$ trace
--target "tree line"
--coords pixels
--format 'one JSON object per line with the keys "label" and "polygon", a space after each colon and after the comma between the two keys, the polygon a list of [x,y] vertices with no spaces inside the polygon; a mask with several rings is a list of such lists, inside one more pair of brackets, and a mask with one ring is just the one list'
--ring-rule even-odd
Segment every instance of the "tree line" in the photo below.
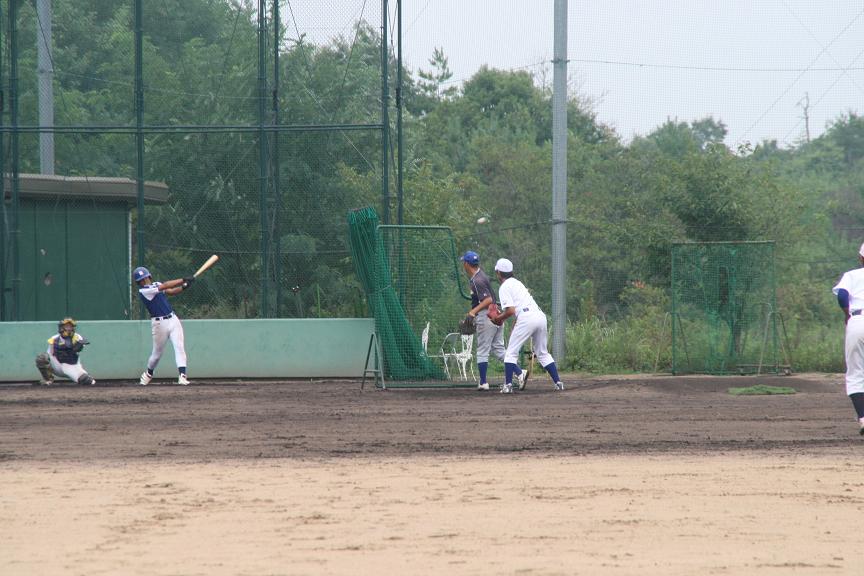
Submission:
{"label": "tree line", "polygon": [[[572,322],[626,318],[635,303],[665,306],[670,277],[670,247],[676,241],[775,241],[778,300],[799,339],[837,319],[829,289],[842,271],[853,266],[863,224],[864,119],[852,110],[838,116],[819,137],[784,149],[773,140],[729,148],[725,123],[720,118],[672,119],[628,141],[599,119],[586,98],[573,93],[568,100],[568,313]],[[359,287],[348,258],[346,212],[366,204],[381,209],[380,130],[285,131],[268,137],[267,148],[280,159],[267,165],[267,180],[282,183],[278,202],[272,188],[265,199],[268,221],[260,223],[258,140],[255,131],[225,131],[148,133],[146,140],[145,178],[167,182],[173,192],[169,205],[148,207],[146,217],[148,249],[168,272],[188,270],[197,250],[213,249],[238,256],[223,272],[230,296],[226,301],[196,303],[199,315],[254,316],[262,224],[281,251],[269,254],[273,285],[318,287],[314,290],[282,290],[281,315],[345,316],[363,313]],[[453,83],[446,55],[438,49],[420,70],[403,69],[405,223],[451,225],[461,246],[513,259],[542,306],[550,307],[551,87],[528,72],[482,68],[462,84]],[[144,25],[145,123],[155,125],[256,126],[259,112],[257,21],[253,4],[200,0],[166,0],[146,6]],[[54,6],[55,119],[59,126],[131,126],[134,119],[134,74],[132,13],[129,3],[90,0]],[[282,125],[362,124],[380,122],[380,39],[377,29],[362,21],[351,30],[318,44],[290,27],[283,31],[276,50],[268,38],[268,91],[273,88],[276,53],[281,84],[276,108]],[[136,157],[132,134],[92,131],[57,135],[57,173],[134,177]],[[21,124],[36,124],[37,110],[35,43],[21,41],[19,52]],[[38,171],[38,139],[21,137],[20,171]],[[35,12],[30,4],[20,5],[20,38],[36,38]],[[389,79],[395,84],[397,63],[391,53]],[[395,178],[391,178],[391,214],[395,214]]]}

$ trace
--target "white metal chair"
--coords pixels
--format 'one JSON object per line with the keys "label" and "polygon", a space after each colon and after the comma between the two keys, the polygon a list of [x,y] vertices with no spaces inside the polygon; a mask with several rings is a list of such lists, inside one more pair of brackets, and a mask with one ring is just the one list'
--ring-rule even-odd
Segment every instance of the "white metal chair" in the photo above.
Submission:
{"label": "white metal chair", "polygon": [[427,347],[428,349],[428,342],[429,336],[430,324],[428,321],[421,335],[421,340],[423,352],[428,356]]}
{"label": "white metal chair", "polygon": [[442,342],[440,355],[444,362],[445,371],[449,379],[453,379],[450,373],[449,366],[449,360],[452,359],[456,362],[457,367],[462,380],[468,380],[468,372],[470,367],[471,376],[473,380],[477,380],[473,368],[473,364],[471,361],[473,357],[473,334],[465,335],[458,333],[448,333]]}
{"label": "white metal chair", "polygon": [[444,369],[448,379],[451,379],[451,377],[447,360],[448,356],[445,355],[443,344],[439,355],[430,355],[428,352],[428,344],[430,328],[430,322],[427,322],[426,325],[421,334],[421,341],[423,353],[427,358],[441,358],[444,365]]}

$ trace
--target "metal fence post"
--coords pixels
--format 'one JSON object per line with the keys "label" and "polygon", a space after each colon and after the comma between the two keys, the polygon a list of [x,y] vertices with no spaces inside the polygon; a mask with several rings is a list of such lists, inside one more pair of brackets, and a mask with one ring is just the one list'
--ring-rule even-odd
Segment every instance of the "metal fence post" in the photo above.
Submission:
{"label": "metal fence post", "polygon": [[[143,130],[144,120],[143,50],[143,11],[142,0],[134,0],[134,61],[135,73],[134,88],[135,92],[134,101],[136,129],[135,133],[136,161],[137,223],[136,229],[138,265],[145,265],[145,252],[144,229],[145,222],[144,193],[144,134]],[[139,307],[139,317],[142,319],[148,317],[143,307]]]}

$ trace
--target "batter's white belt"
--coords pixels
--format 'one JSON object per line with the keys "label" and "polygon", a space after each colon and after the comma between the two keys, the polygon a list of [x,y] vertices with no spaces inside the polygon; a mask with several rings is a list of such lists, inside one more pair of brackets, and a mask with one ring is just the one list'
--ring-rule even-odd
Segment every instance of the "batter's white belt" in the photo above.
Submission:
{"label": "batter's white belt", "polygon": [[159,322],[158,321],[166,320],[172,318],[173,314],[174,313],[172,313],[165,316],[159,317],[152,317],[151,320]]}

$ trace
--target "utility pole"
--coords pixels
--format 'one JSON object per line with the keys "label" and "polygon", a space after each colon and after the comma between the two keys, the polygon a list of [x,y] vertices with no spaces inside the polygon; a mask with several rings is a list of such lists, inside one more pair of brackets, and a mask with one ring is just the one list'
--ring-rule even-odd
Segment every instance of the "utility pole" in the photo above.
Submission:
{"label": "utility pole", "polygon": [[796,104],[802,107],[803,111],[803,119],[805,123],[805,134],[806,142],[810,144],[811,138],[810,134],[809,117],[809,109],[810,105],[809,100],[809,93],[805,92],[805,96]]}
{"label": "utility pole", "polygon": [[555,0],[554,9],[554,41],[552,115],[552,157],[552,292],[552,353],[558,363],[563,363],[565,355],[566,329],[566,270],[567,266],[566,249],[567,201],[567,17],[568,8],[566,0]]}

